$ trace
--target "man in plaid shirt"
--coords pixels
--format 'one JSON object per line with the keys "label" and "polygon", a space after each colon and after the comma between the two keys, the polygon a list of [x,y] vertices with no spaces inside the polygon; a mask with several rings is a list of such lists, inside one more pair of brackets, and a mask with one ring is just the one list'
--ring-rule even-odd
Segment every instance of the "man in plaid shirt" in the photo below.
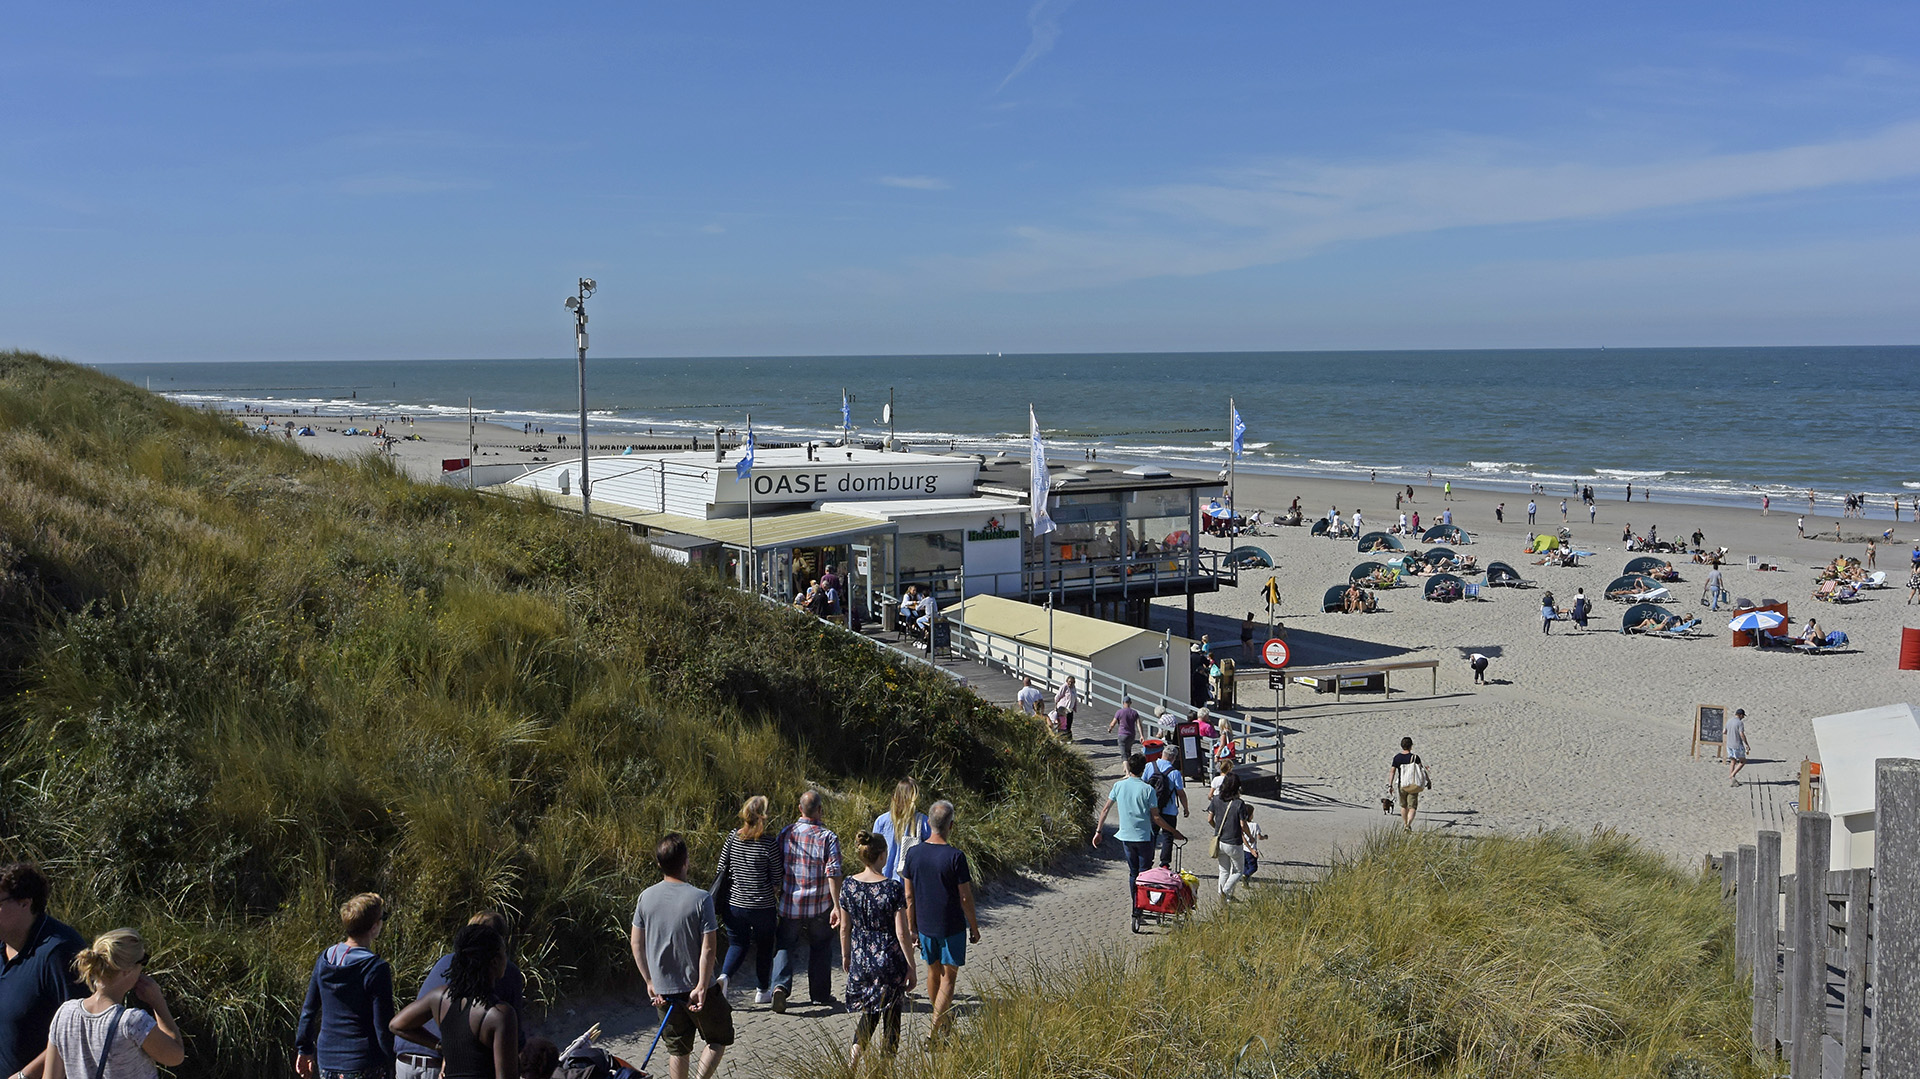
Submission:
{"label": "man in plaid shirt", "polygon": [[785,875],[778,909],[772,1007],[776,1013],[784,1012],[794,982],[795,947],[806,950],[810,999],[816,1005],[838,1006],[831,994],[832,942],[843,918],[839,900],[842,877],[841,854],[836,834],[820,823],[821,797],[815,790],[804,791],[798,801],[799,818],[781,832],[780,841]]}

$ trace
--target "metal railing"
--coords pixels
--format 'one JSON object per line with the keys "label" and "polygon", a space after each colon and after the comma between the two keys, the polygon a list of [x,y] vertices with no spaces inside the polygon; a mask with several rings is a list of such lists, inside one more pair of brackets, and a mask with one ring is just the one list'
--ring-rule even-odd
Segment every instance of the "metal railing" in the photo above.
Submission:
{"label": "metal railing", "polygon": [[[1165,663],[1159,688],[1142,684],[1096,669],[1087,658],[1060,653],[1057,649],[972,625],[958,618],[947,617],[951,629],[950,648],[956,654],[1006,671],[1018,677],[1032,677],[1037,684],[1056,690],[1069,675],[1075,678],[1083,701],[1116,708],[1126,696],[1141,713],[1141,730],[1156,737],[1169,738],[1175,723],[1184,722],[1192,706],[1184,697],[1174,696],[1172,664],[1178,659],[1163,646]],[[1262,760],[1270,760],[1275,778],[1283,776],[1284,754],[1283,737],[1276,724],[1261,722],[1239,712],[1216,708],[1210,712],[1215,725],[1235,737],[1241,745],[1240,765],[1257,767]]]}

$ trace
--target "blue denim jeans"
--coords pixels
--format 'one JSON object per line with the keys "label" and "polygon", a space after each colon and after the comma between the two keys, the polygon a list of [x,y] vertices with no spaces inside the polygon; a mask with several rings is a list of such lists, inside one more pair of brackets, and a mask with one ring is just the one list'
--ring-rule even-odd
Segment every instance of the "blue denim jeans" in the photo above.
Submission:
{"label": "blue denim jeans", "polygon": [[750,950],[753,955],[757,984],[761,990],[770,990],[774,984],[771,977],[776,939],[776,908],[730,908],[726,922],[729,943],[720,972],[732,984],[733,975],[743,964]]}
{"label": "blue denim jeans", "polygon": [[831,998],[831,979],[833,944],[836,934],[829,921],[829,913],[824,911],[816,915],[797,918],[779,918],[776,933],[777,948],[773,965],[772,980],[775,988],[784,988],[791,994],[795,977],[795,951],[803,949],[806,953],[810,1000],[823,1003]]}
{"label": "blue denim jeans", "polygon": [[1128,867],[1129,883],[1129,900],[1133,896],[1133,889],[1138,875],[1152,866],[1155,844],[1153,839],[1142,841],[1122,841]]}

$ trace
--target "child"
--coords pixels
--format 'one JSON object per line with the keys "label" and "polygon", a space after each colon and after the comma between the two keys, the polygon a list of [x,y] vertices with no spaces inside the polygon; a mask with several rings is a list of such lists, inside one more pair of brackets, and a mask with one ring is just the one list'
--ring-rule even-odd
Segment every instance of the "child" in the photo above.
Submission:
{"label": "child", "polygon": [[851,1051],[851,1064],[855,1069],[875,1027],[884,1020],[885,1052],[891,1057],[898,1048],[902,1008],[907,994],[916,985],[915,943],[909,928],[904,884],[883,875],[888,849],[885,838],[862,830],[854,844],[865,869],[843,883],[841,898],[843,914],[840,929],[843,968],[847,974],[845,996],[849,1010],[860,1014]]}

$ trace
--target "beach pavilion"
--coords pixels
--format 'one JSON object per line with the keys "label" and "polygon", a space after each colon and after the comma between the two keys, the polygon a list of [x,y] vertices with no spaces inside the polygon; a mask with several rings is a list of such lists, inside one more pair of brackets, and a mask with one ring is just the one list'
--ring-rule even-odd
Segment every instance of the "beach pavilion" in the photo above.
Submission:
{"label": "beach pavilion", "polygon": [[1811,722],[1821,764],[1821,795],[1816,807],[1830,815],[1830,869],[1838,871],[1875,865],[1877,760],[1884,758],[1920,758],[1920,720],[1911,704],[1901,703],[1814,718]]}
{"label": "beach pavilion", "polygon": [[[745,588],[756,576],[766,594],[785,600],[832,565],[847,579],[850,600],[874,620],[911,585],[933,590],[945,606],[981,594],[1022,599],[1145,626],[1152,599],[1184,594],[1192,618],[1194,594],[1213,591],[1236,576],[1218,552],[1203,551],[1197,542],[1200,505],[1222,489],[1219,482],[1145,466],[1119,471],[1097,464],[1051,469],[1050,511],[1058,527],[1049,536],[1034,537],[1026,503],[1029,471],[1025,460],[960,453],[902,452],[857,446],[759,446],[749,481],[737,478],[738,448],[596,457],[590,464],[594,516],[627,526],[664,558],[721,572]],[[489,489],[578,509],[577,462],[544,464]]]}

